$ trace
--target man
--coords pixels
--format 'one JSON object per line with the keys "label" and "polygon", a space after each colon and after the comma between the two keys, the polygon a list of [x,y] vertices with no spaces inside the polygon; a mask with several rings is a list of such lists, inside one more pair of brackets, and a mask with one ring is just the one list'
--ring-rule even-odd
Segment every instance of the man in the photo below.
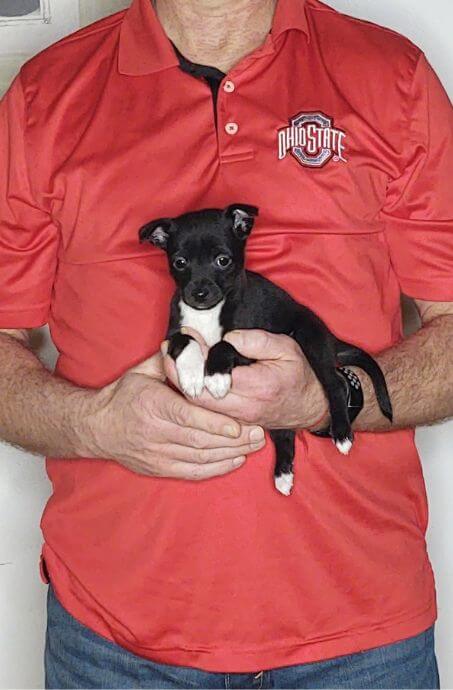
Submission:
{"label": "man", "polygon": [[[412,427],[442,420],[453,414],[453,213],[451,196],[453,123],[449,100],[420,50],[393,32],[339,14],[316,0],[156,0],[134,0],[131,8],[66,38],[25,65],[2,103],[0,130],[2,140],[0,359],[2,368],[0,426],[3,439],[44,455],[54,492],[44,511],[42,577],[49,585],[46,687],[438,687],[432,628],[436,615],[434,584],[425,546],[427,505]],[[267,275],[321,315],[336,334],[373,352],[385,372],[394,408],[394,427],[380,416],[368,379],[358,370],[366,402],[355,424],[356,440],[348,459],[341,458],[329,439],[311,434],[328,422],[325,396],[302,354],[290,338],[252,331],[229,336],[241,352],[260,361],[234,373],[232,392],[220,402],[205,394],[190,402],[166,382],[166,375],[176,384],[171,363],[158,349],[165,332],[172,286],[163,253],[137,243],[138,228],[150,219],[235,202],[257,204],[261,213],[248,247],[249,266]],[[277,494],[272,483],[273,453],[262,428],[298,428],[295,490],[289,498]],[[60,355],[55,376],[45,371],[28,347],[28,330],[48,322]],[[401,291],[415,299],[423,322],[420,332],[403,341],[399,302]]]}

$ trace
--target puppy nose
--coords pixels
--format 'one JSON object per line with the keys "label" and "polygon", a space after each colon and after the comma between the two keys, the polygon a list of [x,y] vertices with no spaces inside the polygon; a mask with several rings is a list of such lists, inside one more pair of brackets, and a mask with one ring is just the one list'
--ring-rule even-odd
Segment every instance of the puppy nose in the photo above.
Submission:
{"label": "puppy nose", "polygon": [[204,301],[207,297],[209,293],[209,292],[208,288],[204,287],[199,287],[201,288],[198,288],[193,291],[193,295],[196,299],[200,301]]}

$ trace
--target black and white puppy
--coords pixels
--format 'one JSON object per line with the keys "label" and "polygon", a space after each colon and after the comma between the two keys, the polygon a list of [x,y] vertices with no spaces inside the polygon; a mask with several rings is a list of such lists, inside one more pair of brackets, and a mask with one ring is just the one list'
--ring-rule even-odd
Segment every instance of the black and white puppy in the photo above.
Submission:
{"label": "black and white puppy", "polygon": [[[161,218],[148,223],[140,229],[139,238],[166,250],[171,274],[178,285],[172,301],[168,333],[169,353],[174,359],[181,388],[187,396],[194,398],[200,395],[204,386],[216,398],[223,398],[230,389],[232,368],[255,362],[239,354],[233,346],[221,339],[228,332],[235,329],[260,329],[293,337],[299,345],[324,389],[329,405],[332,439],[340,452],[346,455],[352,447],[353,435],[347,411],[347,393],[344,380],[336,372],[336,366],[353,365],[363,368],[371,378],[382,413],[392,421],[392,408],[383,374],[374,359],[362,349],[336,338],[318,316],[305,306],[298,303],[285,291],[259,274],[246,270],[244,266],[246,242],[259,211],[255,206],[234,203],[225,209],[207,209],[182,215],[176,218]],[[269,432],[276,448],[275,485],[281,493],[288,495],[292,489],[295,431],[276,429]],[[210,348],[206,363],[199,345],[192,337],[180,332],[182,326],[192,327],[201,334]]]}

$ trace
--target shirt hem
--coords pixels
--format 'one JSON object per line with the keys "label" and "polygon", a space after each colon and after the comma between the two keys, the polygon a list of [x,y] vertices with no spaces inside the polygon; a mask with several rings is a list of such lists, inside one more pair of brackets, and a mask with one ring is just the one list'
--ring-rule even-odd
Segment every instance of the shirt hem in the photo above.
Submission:
{"label": "shirt hem", "polygon": [[176,666],[184,666],[214,673],[249,673],[275,669],[287,666],[324,661],[332,658],[354,654],[401,641],[422,633],[435,623],[437,616],[437,605],[434,585],[429,600],[423,610],[417,609],[411,616],[410,612],[403,618],[370,623],[368,628],[354,631],[348,630],[322,637],[307,639],[278,640],[251,648],[231,647],[205,647],[195,644],[190,647],[182,647],[146,646],[130,642],[120,633],[105,623],[104,619],[87,616],[83,608],[74,605],[78,599],[73,599],[69,590],[64,588],[50,565],[47,556],[52,553],[47,543],[44,543],[41,555],[40,571],[41,579],[45,584],[51,582],[57,597],[61,604],[72,618],[108,643],[115,645],[139,657],[144,658],[152,662]]}
{"label": "shirt hem", "polygon": [[[137,656],[156,663],[194,668],[207,672],[220,673],[250,673],[295,665],[325,661],[333,658],[355,654],[398,642],[422,633],[435,623],[438,614],[435,596],[426,610],[404,620],[387,625],[381,625],[369,630],[349,633],[326,639],[283,643],[249,650],[238,648],[188,648],[184,647],[156,648],[130,644],[127,640],[107,629],[87,624],[80,615],[75,616],[62,601],[62,605],[79,623],[104,640]],[[49,583],[49,574],[40,562],[40,576],[44,583]]]}
{"label": "shirt hem", "polygon": [[251,651],[236,649],[232,650],[224,649],[198,650],[179,649],[163,650],[131,646],[122,640],[121,645],[133,653],[146,658],[156,663],[193,667],[209,672],[236,673],[249,673],[280,668],[286,666],[325,661],[332,658],[354,654],[401,641],[422,633],[433,625],[437,617],[437,611],[435,602],[430,605],[428,610],[408,620],[374,630],[358,633],[352,633],[340,638],[288,645],[274,650],[265,649]]}

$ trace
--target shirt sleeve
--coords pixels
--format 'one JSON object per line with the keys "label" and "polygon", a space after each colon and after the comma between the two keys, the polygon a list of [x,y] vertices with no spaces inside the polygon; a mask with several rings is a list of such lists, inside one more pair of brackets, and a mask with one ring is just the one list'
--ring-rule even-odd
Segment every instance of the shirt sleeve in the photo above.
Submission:
{"label": "shirt sleeve", "polygon": [[39,181],[33,178],[33,155],[26,140],[26,130],[27,120],[24,95],[19,75],[0,103],[0,328],[28,328],[41,326],[47,322],[52,290],[56,269],[59,239],[57,230],[49,215],[38,203],[33,190]]}
{"label": "shirt sleeve", "polygon": [[445,90],[423,54],[421,54],[416,67],[409,94],[407,118],[405,128],[401,135],[404,141],[404,150],[401,156],[400,174],[388,186],[386,203],[382,212],[386,225],[386,233],[392,265],[398,277],[402,292],[410,297],[435,301],[453,301],[453,109]]}

